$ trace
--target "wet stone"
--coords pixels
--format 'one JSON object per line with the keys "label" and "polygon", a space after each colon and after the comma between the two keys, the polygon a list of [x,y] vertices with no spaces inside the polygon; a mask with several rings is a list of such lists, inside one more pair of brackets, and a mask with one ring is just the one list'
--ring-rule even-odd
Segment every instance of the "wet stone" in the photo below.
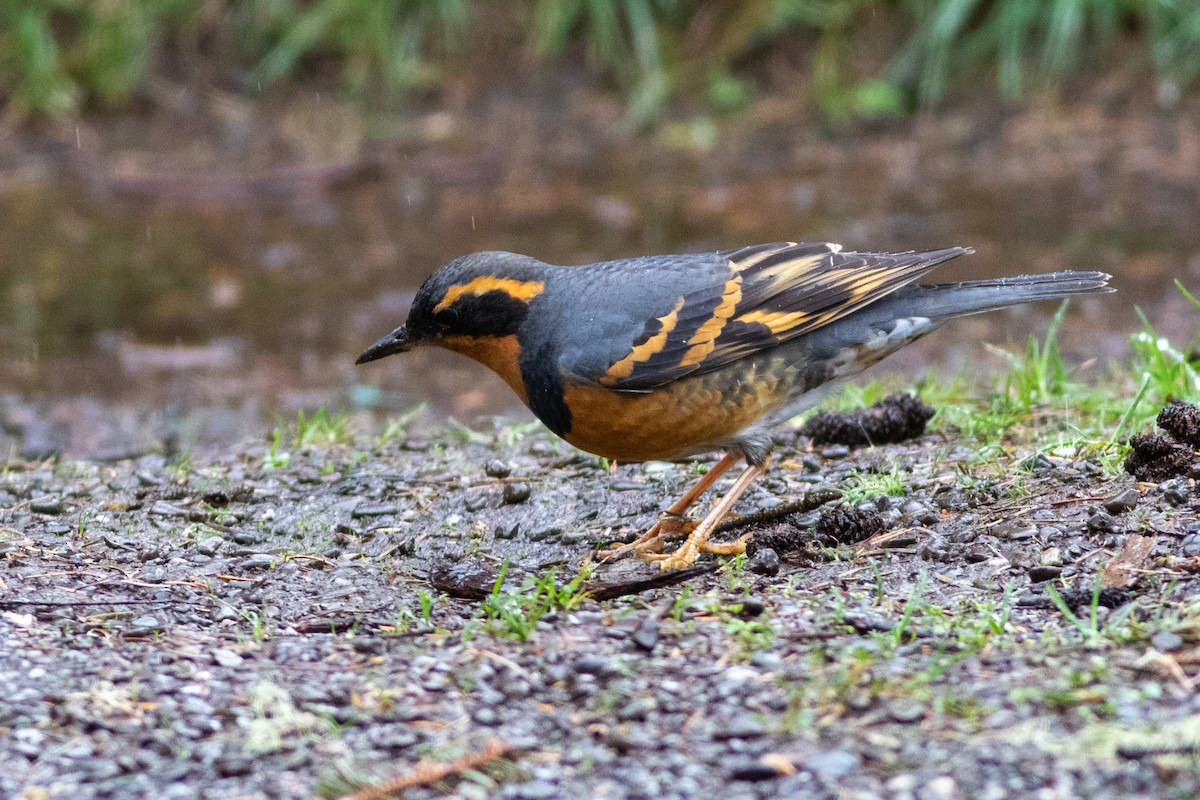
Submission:
{"label": "wet stone", "polygon": [[1039,583],[1057,579],[1062,573],[1063,569],[1061,566],[1043,565],[1038,565],[1031,568],[1027,573],[1032,583]]}
{"label": "wet stone", "polygon": [[585,655],[578,658],[575,662],[575,670],[579,673],[586,675],[603,676],[609,676],[616,672],[615,668],[609,659],[599,656]]}
{"label": "wet stone", "polygon": [[479,511],[487,507],[489,499],[485,494],[475,494],[469,496],[464,499],[463,504],[465,509],[470,512],[474,512]]}
{"label": "wet stone", "polygon": [[1010,541],[1025,541],[1033,538],[1039,534],[1039,528],[1035,525],[1015,525],[996,531],[996,535],[1001,537]]}
{"label": "wet stone", "polygon": [[406,725],[393,724],[372,728],[368,734],[368,740],[373,747],[390,752],[395,752],[409,748],[420,742],[420,737],[413,729]]}
{"label": "wet stone", "polygon": [[532,494],[532,490],[529,484],[523,483],[511,483],[505,485],[502,494],[502,499],[505,504],[517,504],[522,503],[528,500]]}
{"label": "wet stone", "polygon": [[150,512],[152,515],[171,518],[187,517],[189,512],[185,509],[163,501],[157,501],[151,507]]}
{"label": "wet stone", "polygon": [[1159,488],[1163,495],[1164,500],[1173,506],[1179,506],[1188,502],[1192,493],[1189,479],[1180,477],[1167,480],[1160,484]]}
{"label": "wet stone", "polygon": [[510,464],[505,461],[498,459],[490,459],[484,466],[484,472],[488,477],[497,478],[506,478],[511,474],[512,468]]}
{"label": "wet stone", "polygon": [[717,725],[712,734],[713,739],[719,741],[726,741],[736,739],[752,739],[766,735],[767,731],[761,722],[753,716],[745,712],[736,714],[724,722]]}
{"label": "wet stone", "polygon": [[899,701],[892,704],[888,707],[888,716],[893,720],[900,723],[910,723],[918,721],[923,718],[925,709],[920,703],[912,701]]}
{"label": "wet stone", "polygon": [[558,787],[551,783],[541,780],[533,780],[520,786],[512,787],[513,791],[506,791],[500,796],[516,800],[554,800],[560,796]]}
{"label": "wet stone", "polygon": [[1047,525],[1038,529],[1037,534],[1039,539],[1044,542],[1051,542],[1060,540],[1064,536],[1064,532],[1061,527],[1054,525]]}
{"label": "wet stone", "polygon": [[55,515],[63,513],[64,509],[61,498],[54,496],[44,496],[33,499],[30,503],[29,507],[32,512],[40,514]]}
{"label": "wet stone", "polygon": [[224,539],[220,536],[214,535],[206,538],[197,543],[196,548],[197,552],[203,555],[210,556],[215,555],[224,544]]}
{"label": "wet stone", "polygon": [[769,547],[759,547],[747,563],[748,569],[756,574],[771,576],[777,575],[781,566],[779,555],[775,550]]}
{"label": "wet stone", "polygon": [[1103,505],[1104,509],[1111,514],[1117,514],[1127,512],[1133,510],[1136,506],[1140,497],[1139,493],[1134,488],[1127,488],[1118,493],[1104,502]]}
{"label": "wet stone", "polygon": [[514,523],[511,525],[498,525],[493,531],[493,537],[496,539],[512,539],[516,538],[520,531],[520,523]]}
{"label": "wet stone", "polygon": [[392,515],[398,513],[399,509],[396,505],[388,503],[365,503],[355,507],[351,514],[351,518],[358,519],[368,517]]}
{"label": "wet stone", "polygon": [[644,721],[648,718],[650,713],[654,708],[654,704],[653,700],[647,699],[635,699],[617,709],[616,714],[619,721],[626,722],[639,722]]}
{"label": "wet stone", "polygon": [[215,760],[213,765],[218,774],[224,777],[233,777],[251,774],[255,762],[250,756],[239,753],[224,753]]}
{"label": "wet stone", "polygon": [[489,726],[493,726],[499,723],[500,719],[496,711],[488,707],[482,707],[475,710],[471,716],[473,721],[480,725]]}
{"label": "wet stone", "polygon": [[1097,533],[1112,532],[1116,527],[1114,517],[1106,511],[1102,510],[1096,510],[1087,520],[1086,527],[1090,532]]}
{"label": "wet stone", "polygon": [[847,775],[858,768],[860,764],[860,759],[856,754],[843,750],[831,750],[816,754],[805,763],[805,768],[813,772],[826,781],[834,781]]}
{"label": "wet stone", "polygon": [[1184,643],[1182,637],[1173,632],[1167,631],[1163,631],[1154,635],[1151,640],[1151,644],[1158,652],[1175,652],[1182,648]]}
{"label": "wet stone", "polygon": [[1179,556],[1186,558],[1192,558],[1200,556],[1200,533],[1190,533],[1181,541],[1179,549]]}
{"label": "wet stone", "polygon": [[737,781],[757,782],[770,780],[780,777],[779,771],[757,759],[736,764],[729,769],[729,779]]}
{"label": "wet stone", "polygon": [[647,652],[653,651],[659,640],[661,624],[657,616],[650,614],[646,614],[631,635],[631,641],[638,647]]}
{"label": "wet stone", "polygon": [[532,541],[539,542],[544,541],[561,536],[564,532],[562,528],[558,526],[548,526],[548,527],[532,532],[527,537]]}
{"label": "wet stone", "polygon": [[225,648],[220,648],[213,651],[212,655],[215,663],[222,667],[229,668],[235,668],[241,666],[243,658],[235,652]]}
{"label": "wet stone", "polygon": [[761,598],[754,596],[747,596],[742,599],[741,604],[740,616],[747,618],[757,617],[762,614],[766,607],[764,602]]}

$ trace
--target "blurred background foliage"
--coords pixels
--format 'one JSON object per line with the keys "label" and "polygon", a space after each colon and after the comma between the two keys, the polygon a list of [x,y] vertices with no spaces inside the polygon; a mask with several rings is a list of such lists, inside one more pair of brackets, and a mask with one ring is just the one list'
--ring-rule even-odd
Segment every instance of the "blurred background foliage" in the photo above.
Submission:
{"label": "blurred background foliage", "polygon": [[552,70],[573,59],[622,97],[631,125],[651,124],[675,101],[717,113],[744,107],[761,88],[768,59],[782,54],[806,69],[813,103],[829,119],[909,113],[987,84],[1008,99],[1061,90],[1079,72],[1096,68],[1126,70],[1155,77],[1160,102],[1171,104],[1193,83],[1200,70],[1200,3],[1196,0],[607,0],[13,0],[0,0],[0,94],[9,120],[111,110],[156,100],[177,83],[190,82],[255,95],[327,82],[345,97],[364,101],[401,100],[414,91],[436,90],[452,77],[492,74],[497,60]]}

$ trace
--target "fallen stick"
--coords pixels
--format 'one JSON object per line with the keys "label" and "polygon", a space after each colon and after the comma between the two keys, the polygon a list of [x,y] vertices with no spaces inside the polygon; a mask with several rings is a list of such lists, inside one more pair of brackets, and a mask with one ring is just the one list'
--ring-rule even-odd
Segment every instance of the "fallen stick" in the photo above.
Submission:
{"label": "fallen stick", "polygon": [[506,754],[514,748],[507,742],[499,738],[489,740],[479,752],[466,755],[451,762],[420,761],[409,773],[399,775],[384,782],[341,797],[339,800],[383,800],[420,785],[434,782],[455,774],[475,769]]}

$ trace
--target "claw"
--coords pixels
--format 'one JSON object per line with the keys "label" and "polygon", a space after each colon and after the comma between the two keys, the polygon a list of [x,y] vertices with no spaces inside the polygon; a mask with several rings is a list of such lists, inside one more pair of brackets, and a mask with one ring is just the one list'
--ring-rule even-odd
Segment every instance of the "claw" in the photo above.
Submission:
{"label": "claw", "polygon": [[[687,518],[683,515],[713,483],[738,460],[738,456],[727,453],[687,494],[661,514],[655,524],[634,542],[598,552],[600,558],[615,559],[635,554],[647,561],[658,563],[662,569],[678,569],[690,566],[703,551],[725,556],[745,552],[746,537],[728,542],[710,542],[709,538],[719,522],[728,514],[733,505],[754,479],[763,473],[765,467],[749,463],[730,489],[699,522]],[[688,536],[683,544],[671,553],[662,553],[666,539],[682,535]]]}

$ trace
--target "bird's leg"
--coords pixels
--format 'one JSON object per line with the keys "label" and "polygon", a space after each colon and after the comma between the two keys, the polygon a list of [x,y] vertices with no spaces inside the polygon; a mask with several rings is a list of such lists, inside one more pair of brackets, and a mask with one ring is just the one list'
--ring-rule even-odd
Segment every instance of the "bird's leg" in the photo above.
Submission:
{"label": "bird's leg", "polygon": [[641,552],[640,554],[645,560],[658,562],[663,569],[674,569],[686,567],[693,563],[701,552],[707,552],[728,555],[745,552],[745,538],[728,542],[712,543],[708,540],[713,531],[752,482],[765,471],[765,465],[755,465],[750,462],[727,493],[714,506],[678,549],[668,554]]}
{"label": "bird's leg", "polygon": [[661,548],[662,540],[666,534],[680,530],[683,522],[682,517],[693,504],[740,458],[735,455],[726,453],[686,494],[660,514],[659,519],[640,537],[634,542],[609,550],[599,551],[598,555],[603,558],[623,555],[630,553],[658,552]]}

